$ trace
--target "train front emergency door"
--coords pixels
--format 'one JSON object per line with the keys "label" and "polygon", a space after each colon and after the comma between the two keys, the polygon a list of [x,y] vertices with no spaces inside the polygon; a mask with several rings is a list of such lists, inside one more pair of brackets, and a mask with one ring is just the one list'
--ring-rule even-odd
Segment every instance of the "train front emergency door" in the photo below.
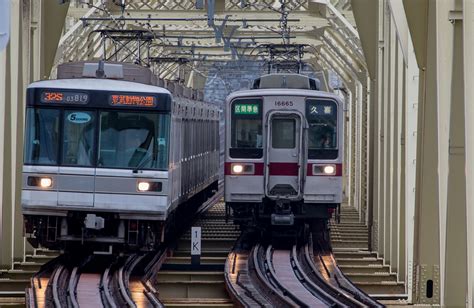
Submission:
{"label": "train front emergency door", "polygon": [[268,129],[266,166],[267,194],[269,197],[290,199],[296,199],[300,197],[301,174],[301,156],[301,140],[302,124],[301,117],[295,113],[277,113],[270,116],[268,120]]}

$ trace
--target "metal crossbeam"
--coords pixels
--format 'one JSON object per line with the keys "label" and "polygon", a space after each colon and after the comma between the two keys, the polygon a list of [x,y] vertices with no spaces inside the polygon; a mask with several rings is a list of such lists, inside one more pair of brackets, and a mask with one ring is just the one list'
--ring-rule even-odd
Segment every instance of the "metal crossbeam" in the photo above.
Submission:
{"label": "metal crossbeam", "polygon": [[[186,66],[202,66],[206,62],[214,62],[247,58],[264,58],[260,45],[286,43],[307,44],[311,50],[324,44],[328,47],[305,53],[300,60],[307,61],[316,56],[316,62],[323,67],[336,71],[346,79],[351,79],[351,73],[365,69],[365,63],[361,51],[360,43],[353,25],[349,1],[333,0],[327,4],[329,16],[315,16],[308,0],[227,0],[210,8],[211,1],[205,5],[204,1],[160,0],[124,1],[121,6],[102,0],[96,0],[89,8],[83,3],[75,1],[69,16],[77,21],[66,33],[61,40],[56,63],[74,60],[85,60],[91,58],[102,58],[129,61],[155,66],[154,59],[163,58],[187,58]],[[167,70],[178,69],[174,62]],[[280,59],[281,64],[286,63],[292,59]]]}

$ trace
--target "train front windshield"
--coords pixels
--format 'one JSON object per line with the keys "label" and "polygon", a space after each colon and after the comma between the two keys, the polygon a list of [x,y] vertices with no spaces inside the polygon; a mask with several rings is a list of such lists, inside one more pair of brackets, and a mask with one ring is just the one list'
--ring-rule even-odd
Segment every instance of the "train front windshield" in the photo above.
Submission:
{"label": "train front windshield", "polygon": [[331,100],[321,99],[308,99],[307,102],[306,114],[308,121],[308,159],[336,159],[338,155],[337,124],[337,106],[335,102]]}
{"label": "train front windshield", "polygon": [[41,108],[28,108],[26,118],[25,155],[24,159],[25,164],[36,165],[52,165],[86,167],[166,170],[168,163],[168,142],[170,115],[161,113],[107,110],[76,110]]}

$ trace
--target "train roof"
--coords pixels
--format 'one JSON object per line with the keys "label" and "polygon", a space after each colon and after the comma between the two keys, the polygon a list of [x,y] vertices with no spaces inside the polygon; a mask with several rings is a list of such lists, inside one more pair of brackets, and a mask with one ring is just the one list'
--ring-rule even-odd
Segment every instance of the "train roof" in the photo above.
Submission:
{"label": "train roof", "polygon": [[325,98],[329,98],[337,100],[338,102],[342,102],[341,97],[333,93],[322,91],[311,90],[299,89],[294,89],[282,88],[278,89],[274,88],[272,89],[260,89],[242,90],[231,93],[227,98],[226,101],[229,102],[236,98],[241,97],[269,96],[310,96],[314,97],[315,96]]}
{"label": "train roof", "polygon": [[256,79],[255,79],[253,84],[252,89],[265,89],[274,88],[299,89],[320,90],[320,81],[314,78],[312,78],[306,75],[293,73],[272,73],[270,74],[263,75]]}
{"label": "train roof", "polygon": [[76,78],[74,79],[61,79],[37,81],[29,85],[28,88],[41,88],[64,89],[74,89],[112,91],[133,92],[152,93],[167,94],[171,95],[170,91],[164,88],[156,86],[127,81],[106,79],[86,78]]}

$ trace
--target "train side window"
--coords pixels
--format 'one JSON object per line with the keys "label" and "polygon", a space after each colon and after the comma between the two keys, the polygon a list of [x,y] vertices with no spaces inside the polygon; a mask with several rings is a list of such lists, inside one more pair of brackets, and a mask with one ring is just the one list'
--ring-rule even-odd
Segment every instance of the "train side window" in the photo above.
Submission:
{"label": "train side window", "polygon": [[229,151],[229,155],[234,158],[261,158],[263,155],[263,144],[262,121],[262,99],[240,99],[232,102],[231,107],[231,147]]}

